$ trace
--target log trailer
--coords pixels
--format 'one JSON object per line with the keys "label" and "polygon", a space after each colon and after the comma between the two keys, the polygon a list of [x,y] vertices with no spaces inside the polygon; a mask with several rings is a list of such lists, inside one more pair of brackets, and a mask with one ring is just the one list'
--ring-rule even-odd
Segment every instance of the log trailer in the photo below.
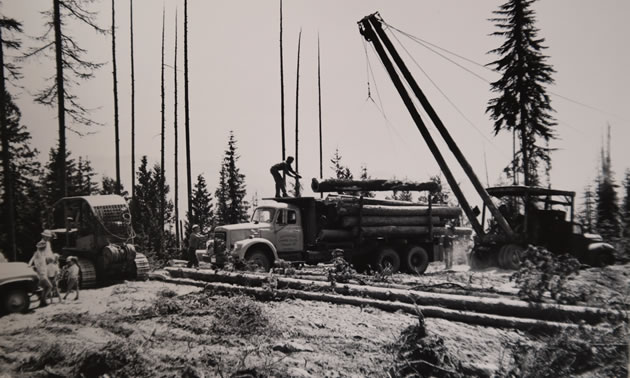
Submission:
{"label": "log trailer", "polygon": [[[556,253],[570,253],[579,259],[582,263],[592,265],[602,265],[614,262],[614,248],[609,244],[603,243],[600,236],[582,233],[582,227],[573,220],[574,192],[523,186],[484,188],[477,176],[413,77],[382,27],[384,23],[379,14],[375,13],[364,18],[358,22],[360,32],[368,42],[372,43],[407,109],[439,166],[475,233],[475,244],[469,257],[470,267],[477,268],[496,266],[516,270],[520,264],[520,255],[530,244],[543,246]],[[485,205],[481,223],[477,218],[479,211],[474,211],[459,186],[408,92],[407,87],[411,90],[455,157]],[[492,217],[492,226],[487,232],[484,228],[486,208]],[[496,206],[491,197],[502,199],[507,206]],[[559,210],[553,207],[562,206],[565,210]],[[567,209],[570,216],[567,221]]]}
{"label": "log trailer", "polygon": [[149,265],[147,258],[141,253],[137,252],[133,242],[134,233],[131,222],[131,217],[127,203],[123,197],[116,195],[95,195],[93,196],[65,197],[54,204],[50,216],[50,221],[55,228],[51,230],[56,236],[53,245],[53,251],[62,251],[60,261],[64,265],[68,256],[76,256],[80,270],[80,282],[81,288],[90,288],[113,280],[128,279],[148,279]]}
{"label": "log trailer", "polygon": [[[267,199],[268,203],[255,209],[250,223],[218,226],[214,234],[214,253],[218,255],[229,251],[237,259],[254,262],[266,271],[279,259],[291,262],[313,264],[330,261],[333,250],[343,249],[345,258],[361,271],[371,267],[377,271],[388,266],[392,272],[402,271],[420,274],[426,270],[428,263],[438,257],[442,244],[442,235],[458,233],[455,229],[446,227],[447,222],[461,215],[461,210],[457,207],[424,205],[402,201],[380,200],[358,196],[329,195],[324,199],[310,197],[294,198],[289,197]],[[434,183],[402,183],[397,181],[379,180],[354,181],[348,180],[330,180],[319,183],[314,178],[312,188],[316,192],[386,190],[436,190],[439,186]]]}

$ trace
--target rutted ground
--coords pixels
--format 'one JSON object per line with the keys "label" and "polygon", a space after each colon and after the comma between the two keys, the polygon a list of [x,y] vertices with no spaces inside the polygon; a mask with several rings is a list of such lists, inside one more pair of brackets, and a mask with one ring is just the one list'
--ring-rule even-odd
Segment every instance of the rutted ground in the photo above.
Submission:
{"label": "rutted ground", "polygon": [[[298,300],[259,302],[243,296],[223,297],[192,286],[150,282],[126,282],[104,288],[82,291],[80,300],[38,308],[25,315],[11,315],[0,318],[0,370],[14,376],[60,376],[109,374],[115,376],[230,376],[237,373],[241,376],[386,376],[398,356],[402,331],[418,324],[418,317],[405,314],[384,312],[376,309]],[[439,319],[426,319],[425,329],[428,335],[438,337],[450,354],[466,371],[481,375],[506,372],[514,362],[510,346],[518,343],[540,347],[538,338],[516,331],[476,326]],[[401,284],[428,285],[449,282],[462,286],[491,287],[514,291],[508,272],[492,271],[472,273],[459,266],[450,273],[439,272],[440,264],[432,266],[427,275],[418,277],[395,275],[392,280]],[[628,265],[584,271],[570,283],[581,287],[588,286],[600,303],[619,303],[627,293],[630,277]]]}

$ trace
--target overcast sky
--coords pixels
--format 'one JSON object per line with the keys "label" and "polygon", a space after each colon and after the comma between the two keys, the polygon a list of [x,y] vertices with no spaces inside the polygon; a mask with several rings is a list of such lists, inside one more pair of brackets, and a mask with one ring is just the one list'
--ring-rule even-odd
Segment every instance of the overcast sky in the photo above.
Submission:
{"label": "overcast sky", "polygon": [[[321,44],[322,112],[324,135],[324,177],[332,175],[330,159],[338,147],[345,163],[357,177],[363,164],[373,178],[406,178],[423,182],[440,171],[372,48],[358,32],[357,21],[378,10],[389,25],[484,65],[497,57],[486,53],[504,41],[489,35],[496,29],[488,19],[503,1],[477,1],[293,0],[284,2],[284,56],[287,154],[295,155],[295,93],[297,38],[302,28],[299,111],[300,138],[299,167],[307,185],[319,172],[317,76],[317,38]],[[193,176],[203,174],[213,192],[230,130],[234,130],[240,155],[239,166],[246,177],[248,199],[257,192],[259,198],[273,196],[273,181],[268,168],[281,159],[280,120],[279,1],[243,0],[205,1],[189,0],[190,109]],[[550,89],[553,106],[558,124],[553,156],[552,186],[580,193],[596,177],[603,135],[607,124],[612,126],[612,162],[620,184],[623,172],[630,167],[630,109],[630,52],[628,48],[630,1],[553,0],[534,4],[540,36],[546,39],[546,53],[556,72]],[[491,95],[487,81],[497,79],[498,75],[466,61],[451,57],[486,80],[476,77],[400,34],[395,33],[420,67],[399,47],[399,52],[481,179],[495,185],[511,156],[511,136],[492,136],[492,123],[484,111]],[[160,162],[160,44],[163,6],[166,11],[166,64],[174,64],[175,11],[179,14],[180,198],[185,197],[183,81],[183,0],[134,0],[134,18],[136,79],[136,160],[147,154],[151,163]],[[87,51],[90,60],[106,63],[93,80],[82,83],[75,91],[84,105],[95,109],[92,117],[105,125],[89,130],[79,125],[74,128],[96,133],[83,137],[68,133],[68,147],[75,157],[87,155],[98,173],[115,177],[111,53],[111,38],[70,21],[65,28]],[[41,57],[24,63],[23,90],[11,90],[19,95],[18,104],[43,160],[57,141],[56,110],[33,103],[32,96],[54,72],[54,61]],[[122,184],[131,188],[129,1],[116,0]],[[1,14],[23,21],[26,34],[36,36],[42,32],[45,19],[40,12],[51,7],[52,0],[3,0]],[[166,68],[167,179],[173,187],[173,69]],[[92,5],[102,27],[111,27],[111,1],[99,0]],[[453,170],[467,193],[473,193],[460,168]],[[423,70],[467,118],[462,117],[428,79]],[[368,80],[370,97],[383,106],[385,117],[368,97]],[[375,76],[368,79],[368,60]],[[24,44],[31,47],[35,42],[25,37]],[[470,202],[480,204],[474,196]]]}

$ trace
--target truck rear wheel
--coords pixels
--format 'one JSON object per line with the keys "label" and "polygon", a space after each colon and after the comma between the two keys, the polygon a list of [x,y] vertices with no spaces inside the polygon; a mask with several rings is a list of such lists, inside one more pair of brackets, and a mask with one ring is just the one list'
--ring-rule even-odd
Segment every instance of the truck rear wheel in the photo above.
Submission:
{"label": "truck rear wheel", "polygon": [[499,266],[502,268],[515,270],[519,269],[521,260],[520,257],[523,248],[515,244],[508,244],[500,247],[498,258],[499,262]]}
{"label": "truck rear wheel", "polygon": [[268,272],[271,268],[271,262],[267,254],[262,251],[258,250],[254,250],[248,253],[246,257],[246,261],[250,262],[258,266],[266,272]]}
{"label": "truck rear wheel", "polygon": [[406,270],[411,273],[416,274],[421,274],[425,272],[428,266],[429,260],[428,254],[425,249],[419,246],[413,246],[404,253],[403,261],[403,265]]}
{"label": "truck rear wheel", "polygon": [[400,270],[400,266],[401,260],[399,255],[393,248],[389,247],[385,247],[380,250],[376,256],[374,263],[376,268],[382,271],[388,266],[389,266],[393,274]]}

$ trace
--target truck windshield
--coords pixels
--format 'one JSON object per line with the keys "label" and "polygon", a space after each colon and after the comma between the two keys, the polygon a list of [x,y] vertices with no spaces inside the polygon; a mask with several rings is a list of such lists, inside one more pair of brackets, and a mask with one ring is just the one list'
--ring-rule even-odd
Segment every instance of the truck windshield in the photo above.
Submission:
{"label": "truck windshield", "polygon": [[271,208],[257,208],[254,212],[252,216],[252,222],[255,223],[271,223],[274,217],[275,211],[277,209]]}

